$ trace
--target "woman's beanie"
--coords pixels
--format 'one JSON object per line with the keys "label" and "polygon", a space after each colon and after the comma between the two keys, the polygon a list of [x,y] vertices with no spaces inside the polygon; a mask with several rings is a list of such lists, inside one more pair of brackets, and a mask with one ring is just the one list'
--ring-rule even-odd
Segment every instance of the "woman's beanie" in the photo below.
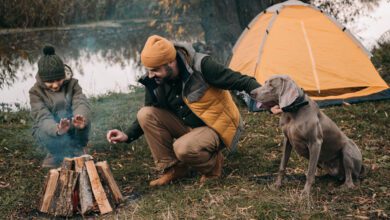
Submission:
{"label": "woman's beanie", "polygon": [[154,68],[173,61],[176,57],[176,50],[174,47],[173,43],[166,39],[162,37],[157,35],[153,35],[148,38],[143,49],[141,53],[141,61],[144,66],[148,68]]}
{"label": "woman's beanie", "polygon": [[38,64],[38,74],[42,81],[48,81],[64,79],[65,77],[65,71],[64,64],[60,57],[55,54],[55,50],[53,46],[49,45],[45,45],[43,49],[43,53],[44,55],[39,59]]}

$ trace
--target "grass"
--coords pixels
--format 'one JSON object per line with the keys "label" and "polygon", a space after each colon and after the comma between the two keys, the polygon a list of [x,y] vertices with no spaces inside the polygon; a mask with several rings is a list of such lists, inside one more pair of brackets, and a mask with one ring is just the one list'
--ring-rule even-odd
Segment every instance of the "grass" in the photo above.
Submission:
{"label": "grass", "polygon": [[[339,186],[343,183],[326,176],[317,176],[310,198],[298,198],[305,182],[304,173],[308,162],[293,151],[288,167],[287,176],[280,191],[273,189],[272,184],[279,165],[281,154],[280,144],[282,140],[281,130],[278,126],[278,117],[264,112],[258,113],[249,113],[244,106],[240,108],[245,124],[246,130],[240,141],[238,152],[231,154],[224,152],[226,157],[222,179],[199,186],[199,174],[194,173],[189,177],[164,187],[156,188],[148,188],[148,182],[156,177],[153,163],[148,147],[143,138],[129,144],[109,145],[105,139],[106,130],[114,128],[123,129],[132,122],[143,100],[143,93],[137,90],[131,94],[111,94],[91,99],[94,111],[90,145],[91,153],[97,161],[108,160],[115,178],[125,196],[129,198],[113,213],[97,217],[103,219],[314,219],[353,218],[364,219],[389,218],[390,214],[390,173],[390,101],[370,102],[347,106],[330,107],[322,110],[352,139],[356,142],[362,151],[365,164],[371,169],[366,178],[356,183],[357,187],[352,190],[346,190]],[[0,112],[0,216],[9,219],[29,218],[44,219],[49,217],[36,212],[45,176],[49,170],[40,167],[41,162],[45,156],[45,152],[34,143],[30,133],[31,121],[26,110],[15,112]]]}

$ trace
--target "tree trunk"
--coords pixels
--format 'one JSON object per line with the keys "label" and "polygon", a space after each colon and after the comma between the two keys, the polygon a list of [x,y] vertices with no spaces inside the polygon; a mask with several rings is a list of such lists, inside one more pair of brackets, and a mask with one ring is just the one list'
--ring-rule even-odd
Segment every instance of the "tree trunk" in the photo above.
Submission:
{"label": "tree trunk", "polygon": [[202,16],[202,26],[205,32],[205,37],[206,43],[210,46],[212,55],[221,63],[227,64],[231,55],[231,50],[243,30],[257,14],[276,3],[282,2],[285,0],[211,0],[209,1],[201,1],[200,5]]}

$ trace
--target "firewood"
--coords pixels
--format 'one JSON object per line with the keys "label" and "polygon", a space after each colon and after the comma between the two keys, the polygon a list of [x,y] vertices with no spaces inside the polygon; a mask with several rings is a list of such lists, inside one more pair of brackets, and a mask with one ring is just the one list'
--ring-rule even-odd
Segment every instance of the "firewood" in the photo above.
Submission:
{"label": "firewood", "polygon": [[74,211],[72,197],[73,199],[73,193],[76,186],[78,177],[78,173],[74,172],[75,171],[65,169],[61,169],[60,172],[56,190],[49,209],[48,213],[57,216],[66,216],[64,217],[72,216]]}
{"label": "firewood", "polygon": [[40,202],[39,211],[46,213],[47,213],[53,197],[57,186],[57,182],[59,175],[59,173],[57,169],[51,169],[49,172],[49,174],[46,179],[44,187],[44,193]]}
{"label": "firewood", "polygon": [[108,193],[113,195],[113,198],[116,205],[117,205],[123,201],[123,197],[119,189],[119,188],[114,179],[111,171],[107,162],[105,161],[101,162],[96,163],[96,167],[100,174],[100,176],[107,185],[110,192]]}
{"label": "firewood", "polygon": [[78,190],[79,196],[79,201],[81,210],[81,214],[84,215],[94,211],[95,206],[94,205],[94,200],[92,192],[91,186],[87,172],[85,166],[85,161],[88,161],[93,159],[93,157],[89,155],[86,154],[79,157],[75,157],[74,159],[75,165],[75,171],[79,173],[80,173],[79,182],[79,186]]}
{"label": "firewood", "polygon": [[111,212],[112,208],[108,200],[105,192],[99,178],[95,165],[93,161],[86,161],[85,164],[90,181],[92,190],[99,208],[101,214],[105,214]]}
{"label": "firewood", "polygon": [[85,165],[85,161],[88,161],[93,159],[93,157],[89,155],[86,154],[79,157],[75,157],[74,159],[75,165],[75,171],[81,173],[82,171],[82,169]]}
{"label": "firewood", "polygon": [[84,166],[80,174],[79,183],[79,196],[80,200],[81,214],[84,215],[90,212],[94,211],[94,204],[92,191],[90,182],[88,176],[87,171],[85,166]]}
{"label": "firewood", "polygon": [[100,214],[105,214],[113,211],[112,207],[116,207],[119,203],[123,201],[123,197],[114,179],[111,171],[106,161],[95,164],[91,155],[84,155],[83,156],[72,158],[64,158],[61,168],[51,170],[46,178],[42,197],[38,209],[42,212],[55,216],[69,217],[78,211],[83,216],[92,212],[100,212]]}
{"label": "firewood", "polygon": [[72,170],[73,170],[74,165],[74,161],[73,158],[64,158],[62,164],[61,168],[63,169]]}

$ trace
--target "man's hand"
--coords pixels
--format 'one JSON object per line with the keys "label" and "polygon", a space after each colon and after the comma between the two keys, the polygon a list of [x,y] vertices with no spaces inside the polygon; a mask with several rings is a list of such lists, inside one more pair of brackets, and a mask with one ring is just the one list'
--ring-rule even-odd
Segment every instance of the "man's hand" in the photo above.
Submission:
{"label": "man's hand", "polygon": [[123,132],[116,129],[112,130],[109,130],[107,133],[106,137],[108,142],[111,143],[115,144],[119,142],[124,142],[128,140],[128,136]]}
{"label": "man's hand", "polygon": [[274,106],[269,110],[274,114],[279,114],[283,112],[279,105],[274,105],[276,106]]}
{"label": "man's hand", "polygon": [[57,132],[56,130],[57,135],[63,135],[63,134],[67,133],[70,128],[70,120],[66,118],[62,118],[58,124],[57,125]]}
{"label": "man's hand", "polygon": [[76,116],[72,118],[72,122],[74,127],[78,129],[84,129],[87,123],[86,124],[86,120],[84,116],[80,115],[76,114],[78,115],[74,115]]}

